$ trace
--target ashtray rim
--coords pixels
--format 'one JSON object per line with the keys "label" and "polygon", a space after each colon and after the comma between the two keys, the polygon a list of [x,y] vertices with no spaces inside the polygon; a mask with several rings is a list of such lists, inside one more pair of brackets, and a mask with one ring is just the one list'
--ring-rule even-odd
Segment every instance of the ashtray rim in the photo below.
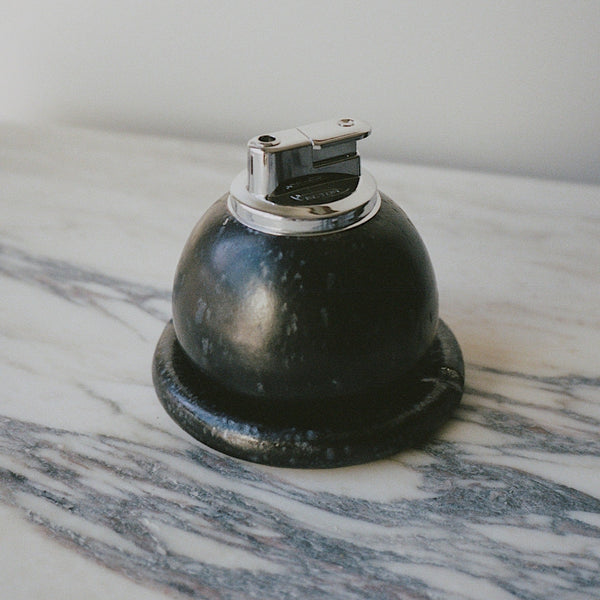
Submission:
{"label": "ashtray rim", "polygon": [[[231,391],[221,384],[211,380],[198,369],[187,356],[178,342],[172,320],[167,323],[157,344],[152,363],[153,382],[160,402],[174,421],[197,440],[218,451],[247,461],[275,466],[302,468],[330,468],[368,462],[393,455],[403,449],[417,445],[445,423],[461,400],[464,389],[464,365],[460,346],[448,326],[439,318],[438,330],[430,349],[417,368],[402,379],[369,393],[352,398],[353,410],[358,412],[353,420],[333,418],[327,425],[311,426],[293,424],[294,412],[288,419],[283,406],[280,417],[273,419],[273,405],[256,405],[256,400]],[[242,407],[252,401],[257,407],[251,417],[234,407]],[[391,400],[374,408],[374,395]],[[303,422],[309,415],[301,415],[296,405],[296,415],[300,414]],[[335,400],[343,407],[344,397]],[[308,403],[306,411],[312,410]]]}

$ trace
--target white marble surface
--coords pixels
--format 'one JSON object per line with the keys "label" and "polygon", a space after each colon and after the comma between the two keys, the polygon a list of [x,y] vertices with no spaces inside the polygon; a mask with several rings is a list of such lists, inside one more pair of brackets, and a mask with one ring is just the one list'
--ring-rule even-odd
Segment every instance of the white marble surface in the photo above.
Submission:
{"label": "white marble surface", "polygon": [[187,235],[206,207],[220,196],[245,163],[244,141],[237,147],[62,129],[2,124],[0,136],[0,598],[141,598],[273,599],[292,598],[369,599],[586,599],[600,597],[600,245],[600,188],[365,161],[381,187],[407,211],[428,246],[438,278],[441,314],[461,342],[466,362],[467,392],[455,417],[429,444],[378,463],[336,470],[298,471],[257,466],[231,459],[199,445],[171,421],[155,398],[149,370],[154,346],[170,313],[169,295],[174,268]]}

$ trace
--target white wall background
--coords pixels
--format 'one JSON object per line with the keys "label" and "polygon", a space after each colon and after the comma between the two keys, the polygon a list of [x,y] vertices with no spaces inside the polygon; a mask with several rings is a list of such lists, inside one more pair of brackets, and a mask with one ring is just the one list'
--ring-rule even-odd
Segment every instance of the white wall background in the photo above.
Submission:
{"label": "white wall background", "polygon": [[354,115],[372,122],[375,134],[362,145],[364,155],[401,160],[600,183],[600,1],[392,1],[260,1],[203,2],[191,0],[0,0],[0,118],[34,121],[59,121],[89,126],[209,138],[242,144],[255,134],[340,115]]}

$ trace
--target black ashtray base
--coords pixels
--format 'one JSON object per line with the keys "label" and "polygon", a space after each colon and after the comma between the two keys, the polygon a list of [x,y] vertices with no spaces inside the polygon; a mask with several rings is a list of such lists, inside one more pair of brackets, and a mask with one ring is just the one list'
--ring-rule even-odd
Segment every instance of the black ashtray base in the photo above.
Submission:
{"label": "black ashtray base", "polygon": [[428,352],[413,371],[406,376],[368,394],[339,398],[319,398],[312,402],[293,403],[261,399],[234,393],[205,376],[189,359],[177,340],[172,321],[167,324],[157,345],[153,361],[153,380],[159,399],[168,413],[184,430],[203,443],[226,454],[257,463],[286,467],[319,468],[337,467],[367,462],[392,455],[425,439],[448,419],[462,397],[464,385],[464,366],[460,348],[450,329],[440,320],[436,336]]}

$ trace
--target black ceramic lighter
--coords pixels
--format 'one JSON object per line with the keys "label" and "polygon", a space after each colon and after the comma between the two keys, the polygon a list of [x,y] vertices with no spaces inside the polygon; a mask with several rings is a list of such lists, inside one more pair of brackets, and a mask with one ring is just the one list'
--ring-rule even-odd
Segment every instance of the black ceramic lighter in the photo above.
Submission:
{"label": "black ceramic lighter", "polygon": [[203,443],[228,454],[254,462],[291,467],[333,467],[375,460],[417,443],[446,421],[463,394],[464,369],[460,348],[450,329],[438,317],[438,294],[433,270],[426,248],[409,218],[394,202],[378,191],[375,181],[361,166],[355,143],[370,134],[370,127],[362,121],[342,118],[255,137],[248,144],[248,168],[233,181],[230,192],[215,203],[196,225],[182,253],[173,284],[173,320],[167,324],[157,346],[153,363],[154,384],[164,408],[181,427]]}

